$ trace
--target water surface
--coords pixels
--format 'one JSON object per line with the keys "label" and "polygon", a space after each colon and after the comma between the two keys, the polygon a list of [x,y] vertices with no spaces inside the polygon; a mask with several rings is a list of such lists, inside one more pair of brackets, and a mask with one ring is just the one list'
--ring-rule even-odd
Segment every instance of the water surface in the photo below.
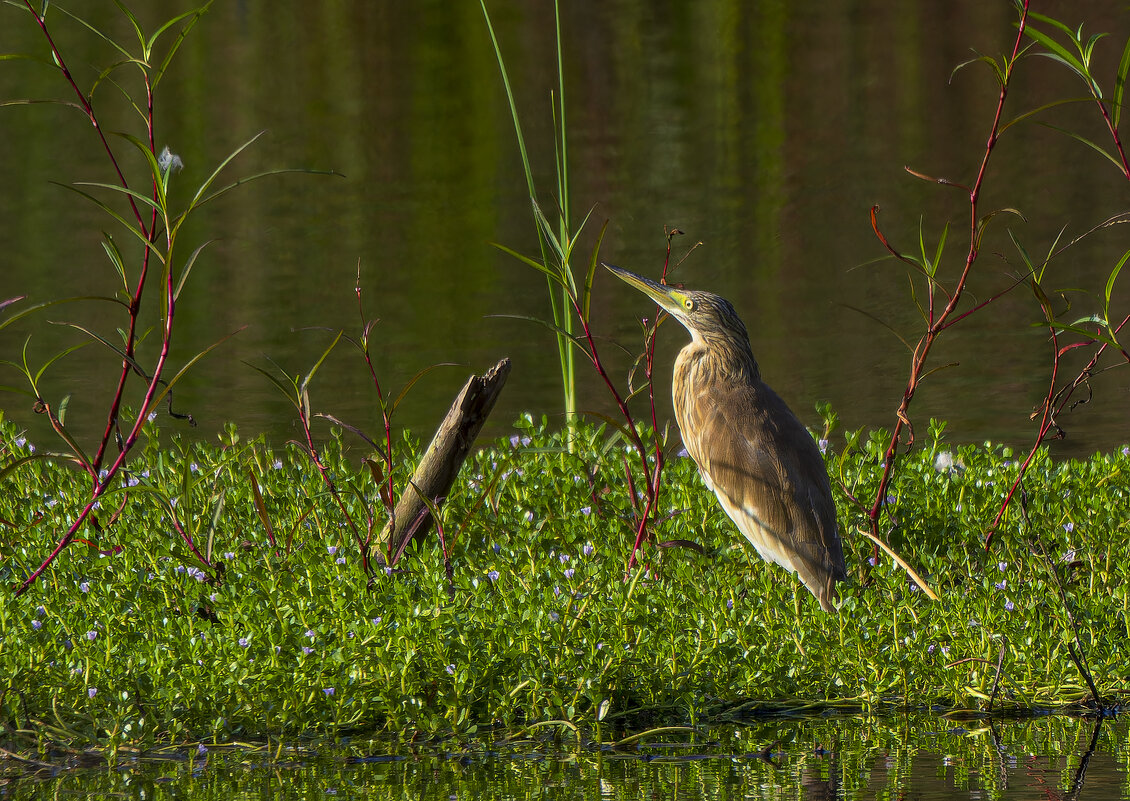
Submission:
{"label": "water surface", "polygon": [[1127,727],[1124,721],[1104,722],[1049,716],[1020,721],[956,720],[917,714],[897,718],[840,716],[811,719],[770,719],[702,730],[693,734],[656,734],[622,750],[576,742],[572,737],[503,743],[482,740],[396,747],[355,739],[335,747],[288,749],[183,749],[124,763],[112,771],[91,768],[13,777],[0,786],[0,798],[116,797],[141,799],[348,798],[400,799],[655,798],[689,800],[728,798],[829,800],[834,799],[1127,799]]}
{"label": "water surface", "polygon": [[[176,398],[201,423],[194,435],[211,438],[229,420],[278,440],[296,435],[293,408],[248,362],[302,373],[314,363],[330,339],[324,328],[360,331],[354,284],[360,266],[367,316],[378,318],[373,355],[385,390],[393,396],[421,369],[450,361],[461,366],[430,373],[399,408],[398,424],[429,432],[467,376],[509,355],[515,367],[487,433],[503,433],[521,410],[556,416],[561,408],[556,350],[546,329],[499,315],[550,316],[543,277],[490,246],[497,241],[533,255],[536,243],[509,112],[478,3],[271,3],[218,1],[190,34],[157,94],[157,141],[181,155],[186,166],[173,180],[180,203],[227,153],[260,131],[267,132],[230,170],[231,177],[280,166],[335,170],[345,177],[283,176],[250,185],[203,211],[185,231],[186,252],[211,239],[178,306],[175,364],[235,330],[241,332],[193,369]],[[951,73],[975,52],[999,54],[1012,46],[1012,4],[966,0],[892,8],[889,3],[712,0],[699,3],[576,0],[563,4],[572,209],[594,215],[580,247],[587,254],[600,223],[609,222],[601,258],[655,277],[664,261],[664,225],[682,229],[675,256],[702,242],[672,278],[728,296],[745,319],[765,376],[812,426],[816,401],[830,401],[848,427],[890,425],[904,384],[909,353],[878,318],[908,339],[921,329],[904,270],[888,259],[870,228],[868,210],[877,203],[887,236],[906,251],[917,247],[920,219],[931,251],[947,222],[951,225],[944,269],[952,276],[964,260],[968,211],[963,193],[908,177],[903,165],[964,183],[975,175],[995,105],[996,86],[984,66]],[[88,203],[51,182],[112,180],[99,143],[71,107],[32,105],[0,109],[0,296],[27,294],[33,302],[73,294],[111,294],[116,279],[98,241],[107,229],[130,251],[124,234]],[[1032,123],[1006,131],[987,177],[983,209],[1017,208],[988,231],[967,306],[1005,287],[1021,266],[1009,229],[1036,255],[1046,252],[1062,226],[1071,239],[1125,207],[1126,183],[1100,156],[1060,133]],[[932,364],[960,363],[924,382],[913,410],[921,431],[932,414],[949,420],[953,440],[1031,442],[1030,411],[1047,390],[1050,348],[1033,295],[1024,286],[945,336]],[[543,206],[555,207],[550,90],[555,86],[551,5],[498,0],[489,4],[510,68]],[[56,401],[70,394],[69,423],[88,437],[100,432],[118,361],[105,347],[92,345],[46,374],[46,393]],[[1097,375],[1093,402],[1061,420],[1070,436],[1056,452],[1080,455],[1129,441],[1128,369]],[[372,432],[379,426],[375,393],[360,358],[344,346],[327,361],[313,387],[313,406]],[[110,338],[123,321],[100,306],[59,308],[0,335],[0,356],[13,359],[31,334],[30,355],[40,363],[79,335],[47,320],[89,322]],[[1099,292],[1110,267],[1128,247],[1124,225],[1090,236],[1051,265],[1048,287]],[[599,335],[639,349],[638,318],[653,313],[644,299],[603,273],[597,277],[592,324]],[[1100,73],[1112,76],[1128,25],[1109,2],[1040,4],[1089,31],[1115,31],[1097,50]],[[1013,87],[1007,118],[1082,89],[1047,59],[1027,59]],[[58,15],[56,36],[82,87],[118,56],[83,28]],[[40,63],[0,61],[0,98],[69,98],[57,72]],[[0,52],[46,52],[39,31],[14,8],[3,8]],[[669,366],[685,337],[671,325],[659,342],[660,419],[669,419]],[[1100,137],[1095,110],[1079,103],[1056,109],[1046,120]],[[137,124],[109,82],[96,90],[108,130]],[[44,441],[50,436],[24,397],[4,393],[0,407]],[[129,36],[114,3],[90,3],[82,13],[116,37]],[[595,374],[581,371],[581,406],[602,413],[613,409]],[[1093,297],[1070,291],[1055,301],[1084,315],[1097,311]],[[150,28],[170,13],[168,3],[131,4]],[[614,375],[625,376],[630,359],[602,338]],[[1125,313],[1130,297],[1125,278],[1116,289],[1115,307]],[[1083,360],[1072,352],[1064,370],[1078,372]],[[123,71],[121,85],[136,92],[138,83]],[[133,158],[128,145],[113,139],[124,160]]]}

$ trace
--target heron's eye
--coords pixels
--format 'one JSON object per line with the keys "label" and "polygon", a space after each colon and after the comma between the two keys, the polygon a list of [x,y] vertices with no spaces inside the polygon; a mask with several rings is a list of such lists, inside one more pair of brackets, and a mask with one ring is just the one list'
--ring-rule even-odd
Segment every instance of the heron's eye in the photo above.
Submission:
{"label": "heron's eye", "polygon": [[696,309],[696,304],[694,300],[690,297],[686,297],[683,302],[683,305],[686,311],[692,312]]}

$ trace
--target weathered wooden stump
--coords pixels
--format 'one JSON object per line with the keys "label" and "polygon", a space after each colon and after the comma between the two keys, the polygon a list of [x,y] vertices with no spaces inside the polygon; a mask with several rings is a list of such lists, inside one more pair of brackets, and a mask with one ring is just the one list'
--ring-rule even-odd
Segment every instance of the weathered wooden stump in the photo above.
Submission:
{"label": "weathered wooden stump", "polygon": [[434,435],[409,484],[400,497],[393,516],[374,545],[370,556],[374,563],[382,563],[391,552],[393,562],[397,561],[410,541],[426,534],[433,522],[428,503],[437,505],[445,499],[483,424],[491,412],[510,371],[511,365],[509,358],[504,358],[482,376],[470,376]]}

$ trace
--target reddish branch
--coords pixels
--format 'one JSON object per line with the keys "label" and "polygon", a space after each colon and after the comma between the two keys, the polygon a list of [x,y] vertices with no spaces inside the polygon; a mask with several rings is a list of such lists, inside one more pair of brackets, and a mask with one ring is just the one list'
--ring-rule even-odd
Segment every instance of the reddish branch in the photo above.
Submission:
{"label": "reddish branch", "polygon": [[[129,321],[126,342],[126,355],[108,416],[107,425],[94,460],[83,467],[90,473],[92,484],[91,497],[47,558],[16,590],[16,596],[25,592],[72,541],[116,476],[139,436],[158,389],[170,349],[175,307],[171,265],[166,271],[164,324],[160,352],[148,383],[144,398],[132,428],[119,446],[119,453],[107,469],[101,470],[110,442],[118,433],[118,420],[126,382],[132,369],[131,362],[135,354],[137,324],[148,271],[151,248],[146,247],[143,254],[141,268],[129,309]],[[25,0],[25,5],[42,31],[58,66],[77,97],[82,110],[97,134],[122,188],[129,189],[128,182],[99,122],[92,103],[78,87],[52,37],[44,17],[34,8],[29,0]],[[139,230],[150,243],[155,241],[157,226],[157,176],[153,176],[153,195],[154,207],[149,224],[145,221],[132,196],[126,196]],[[154,151],[154,99],[148,73],[143,72],[146,91],[146,123],[149,148]]]}
{"label": "reddish branch", "polygon": [[[984,153],[975,181],[969,191],[970,225],[969,245],[963,270],[944,307],[938,312],[934,278],[928,276],[928,297],[927,330],[919,340],[912,356],[910,373],[901,402],[896,413],[896,419],[884,460],[882,474],[869,515],[869,523],[872,534],[878,537],[878,523],[891,479],[904,427],[908,430],[907,448],[913,447],[914,433],[909,417],[909,409],[919,384],[926,371],[927,360],[937,338],[951,323],[950,318],[962,298],[970,272],[979,254],[981,232],[978,213],[980,196],[989,160],[996,146],[1000,132],[1003,111],[1014,66],[1021,48],[1028,18],[1029,0],[1025,0],[1021,12],[1012,54],[1005,64],[1001,79],[997,105]],[[877,218],[878,207],[872,207],[871,214],[873,230],[886,249],[898,258],[903,258],[889,243],[878,227]]]}

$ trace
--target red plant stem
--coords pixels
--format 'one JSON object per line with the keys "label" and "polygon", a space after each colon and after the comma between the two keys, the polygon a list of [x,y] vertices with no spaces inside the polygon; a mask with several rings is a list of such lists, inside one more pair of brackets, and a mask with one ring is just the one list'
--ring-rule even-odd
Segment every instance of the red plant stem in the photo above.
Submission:
{"label": "red plant stem", "polygon": [[[90,499],[52,551],[36,570],[25,579],[15,592],[18,597],[27,590],[71,542],[123,465],[139,436],[160,385],[160,379],[169,354],[175,309],[171,264],[166,272],[165,301],[166,310],[160,351],[136,419],[117,456],[102,476],[99,472],[109,442],[116,427],[125,381],[131,369],[128,361],[123,361],[122,374],[110,413],[110,420],[93,465],[92,487]],[[128,183],[98,120],[92,105],[76,84],[48,29],[45,19],[25,0],[25,4],[44,34],[57,64],[79,99],[80,104],[102,143],[122,187],[128,189]],[[130,321],[127,352],[132,358],[137,320],[149,262],[150,248],[145,248],[140,277],[130,308]],[[152,242],[156,230],[157,212],[154,208],[151,224],[147,227],[133,198],[126,196],[140,230]],[[147,110],[147,126],[150,148],[154,144],[153,97],[150,83],[146,74]]]}
{"label": "red plant stem", "polygon": [[[997,143],[1004,106],[1014,65],[1022,45],[1028,16],[1030,0],[1024,0],[1012,53],[1007,63],[1000,87],[996,110],[977,177],[969,192],[970,220],[970,240],[964,268],[945,307],[936,315],[935,295],[931,289],[929,296],[928,325],[926,332],[919,341],[912,356],[911,370],[883,462],[883,470],[869,515],[869,524],[873,535],[878,536],[879,520],[893,472],[903,427],[910,427],[908,412],[919,382],[923,375],[928,357],[938,335],[945,329],[947,321],[961,299],[972,267],[978,256],[980,243],[978,204],[989,160]],[[911,427],[908,447],[913,444],[913,431]],[[889,248],[884,237],[875,229],[880,239]],[[875,208],[871,216],[874,222]]]}
{"label": "red plant stem", "polygon": [[[372,323],[367,320],[363,309],[362,290],[359,261],[355,290],[362,327],[362,353],[380,402],[385,438],[385,451],[383,455],[385,463],[386,491],[381,499],[387,511],[390,525],[395,527],[395,514],[393,468],[393,448],[391,440],[391,419],[385,406],[384,395],[375,367],[372,362],[369,346],[369,334]],[[369,530],[365,539],[361,544],[362,568],[366,574],[370,574],[368,546],[372,536],[372,515],[369,515]],[[386,562],[392,564],[392,543],[390,538],[386,554]],[[382,494],[378,488],[378,497]]]}
{"label": "red plant stem", "polygon": [[[100,124],[92,104],[77,85],[51,35],[44,16],[36,11],[29,0],[25,0],[25,5],[33,16],[45,37],[56,63],[78,98],[81,107],[98,136],[117,175],[118,181],[123,188],[128,189],[128,183]],[[116,429],[126,382],[131,369],[129,360],[124,360],[117,387],[107,417],[107,424],[96,455],[92,462],[94,475],[91,482],[97,485],[97,474],[104,460],[109,443]],[[130,317],[126,342],[126,352],[129,358],[133,358],[136,341],[137,320],[146,281],[151,249],[145,247],[142,259],[142,266],[129,311]],[[158,217],[156,208],[153,209],[150,222],[147,226],[132,196],[126,197],[139,228],[146,238],[153,242]],[[153,100],[152,89],[146,72],[147,113],[146,120],[150,149],[155,151]],[[156,177],[154,177],[154,200],[156,200]],[[156,374],[153,381],[160,377]]]}
{"label": "red plant stem", "polygon": [[[305,437],[308,454],[352,531],[356,542],[362,552],[366,550],[358,528],[352,516],[346,508],[334,483],[319,456],[317,448],[314,443],[311,429],[309,423],[309,409],[300,408],[300,416]],[[368,566],[367,557],[363,556],[363,565]]]}
{"label": "red plant stem", "polygon": [[[1061,354],[1053,319],[1048,318],[1048,322],[1051,333],[1053,352],[1052,370],[1040,427],[1036,438],[1025,460],[1020,467],[1016,478],[1002,503],[986,536],[984,546],[986,550],[990,548],[997,529],[1016,492],[1020,486],[1030,465],[1051,428],[1055,423],[1056,418],[1066,405],[1075,389],[1087,379],[1103,353],[1108,346],[1107,342],[1102,343],[1089,361],[1079,372],[1072,382],[1057,392],[1055,388]],[[1127,315],[1114,330],[1117,335],[1130,321],[1130,315]],[[1123,350],[1123,355],[1130,363],[1130,358]]]}
{"label": "red plant stem", "polygon": [[1096,97],[1096,103],[1107,127],[1120,158],[1123,175],[1130,181],[1130,165],[1124,152],[1120,137],[1117,129],[1114,125],[1103,102]]}
{"label": "red plant stem", "polygon": [[[570,301],[581,324],[588,347],[586,354],[609,390],[627,424],[626,428],[633,445],[640,458],[641,466],[648,492],[647,502],[638,527],[636,539],[629,558],[628,569],[630,570],[636,563],[635,555],[646,534],[647,522],[655,509],[656,491],[658,484],[658,473],[662,468],[662,457],[657,455],[656,474],[654,481],[647,459],[647,451],[640,437],[633,417],[626,404],[608,375],[602,363],[589,325],[575,297],[570,294]],[[650,371],[648,377],[650,382]]]}

